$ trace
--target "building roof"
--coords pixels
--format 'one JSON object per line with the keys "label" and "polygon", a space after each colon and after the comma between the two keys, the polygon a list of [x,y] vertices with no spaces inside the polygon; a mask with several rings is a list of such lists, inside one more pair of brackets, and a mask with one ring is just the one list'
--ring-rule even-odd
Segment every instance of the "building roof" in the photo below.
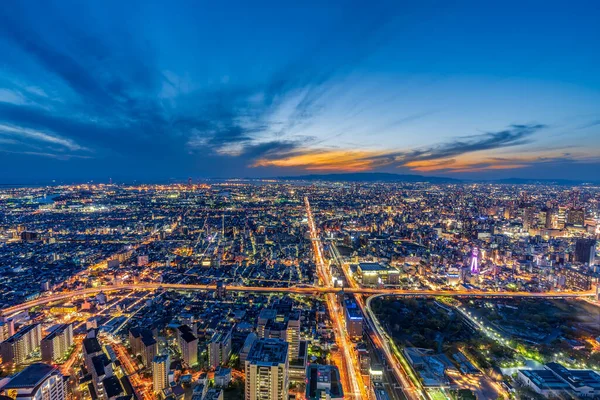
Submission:
{"label": "building roof", "polygon": [[567,383],[574,389],[585,386],[600,390],[600,374],[597,373],[591,370],[576,370],[568,369],[562,365],[557,363],[552,362],[545,365],[546,367]]}
{"label": "building roof", "polygon": [[180,336],[185,342],[189,343],[197,339],[190,327],[186,325],[182,325],[178,327],[179,333],[180,331]]}
{"label": "building roof", "polygon": [[155,363],[164,363],[168,361],[169,359],[169,355],[167,354],[163,354],[161,355],[157,355],[153,358],[152,362]]}
{"label": "building roof", "polygon": [[116,376],[112,376],[104,379],[102,382],[107,398],[115,397],[125,392],[124,391],[119,380]]}
{"label": "building roof", "polygon": [[273,366],[286,363],[288,352],[288,343],[279,339],[258,339],[253,345],[248,356],[246,361],[258,365]]}
{"label": "building roof", "polygon": [[568,384],[567,384],[553,373],[551,370],[542,369],[538,370],[520,370],[520,372],[530,380],[534,385],[543,390],[555,390],[568,389]]}
{"label": "building roof", "polygon": [[306,399],[321,399],[323,393],[327,393],[332,398],[343,398],[343,391],[340,379],[339,369],[335,366],[327,365],[311,364],[307,370]]}
{"label": "building roof", "polygon": [[85,350],[86,354],[91,354],[99,352],[103,351],[102,350],[102,348],[98,340],[94,337],[95,338],[87,338],[83,340],[83,346]]}
{"label": "building roof", "polygon": [[33,325],[29,325],[17,332],[5,341],[11,343],[16,341],[22,337],[29,332],[36,328],[39,324],[31,324]]}
{"label": "building roof", "polygon": [[58,371],[53,366],[42,363],[36,363],[28,366],[14,377],[4,388],[5,389],[31,388],[35,387],[55,371]]}
{"label": "building roof", "polygon": [[105,374],[105,367],[110,364],[110,361],[106,355],[106,354],[102,353],[102,354],[92,357],[92,361],[93,365],[95,371],[98,376],[101,376]]}
{"label": "building roof", "polygon": [[58,326],[58,327],[45,337],[41,340],[47,341],[52,340],[57,336],[61,335],[62,334],[66,331],[70,324],[62,324]]}

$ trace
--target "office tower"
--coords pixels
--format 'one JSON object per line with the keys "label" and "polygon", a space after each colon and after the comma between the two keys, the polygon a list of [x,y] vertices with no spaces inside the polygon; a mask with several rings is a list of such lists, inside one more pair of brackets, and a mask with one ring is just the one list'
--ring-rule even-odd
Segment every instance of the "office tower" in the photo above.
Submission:
{"label": "office tower", "polygon": [[545,219],[545,228],[549,229],[553,228],[553,221],[552,223],[553,217],[552,219],[554,211],[552,209],[548,209],[546,210]]}
{"label": "office tower", "polygon": [[585,224],[585,213],[583,209],[579,208],[572,208],[568,210],[567,219],[567,224],[573,226],[583,227]]}
{"label": "office tower", "polygon": [[559,206],[558,211],[558,217],[557,228],[562,229],[565,227],[566,219],[566,208],[562,206]]}
{"label": "office tower", "polygon": [[340,400],[344,398],[344,396],[338,368],[332,365],[327,365],[311,364],[307,370],[307,376],[306,393],[305,398],[308,400],[320,400],[324,399],[329,400]]}
{"label": "office tower", "polygon": [[41,328],[40,323],[26,326],[5,341],[0,344],[0,353],[2,356],[3,363],[7,363],[22,364],[31,353],[35,352],[40,347],[41,337]]}
{"label": "office tower", "polygon": [[149,368],[154,358],[158,353],[158,344],[153,335],[152,331],[149,329],[134,327],[129,330],[129,340],[132,351],[133,354],[141,356],[143,365]]}
{"label": "office tower", "polygon": [[184,363],[191,367],[192,366],[198,363],[198,340],[189,326],[185,325],[181,325],[177,330],[177,335],[178,343],[182,356]]}
{"label": "office tower", "polygon": [[594,265],[595,263],[596,244],[596,240],[592,239],[579,239],[576,241],[575,252],[575,262],[585,263],[589,265]]}
{"label": "office tower", "polygon": [[168,378],[170,366],[170,359],[168,354],[163,355],[156,355],[152,361],[152,366],[153,388],[154,392],[159,392],[168,387],[169,383]]}
{"label": "office tower", "polygon": [[17,400],[65,400],[66,396],[66,391],[64,377],[55,367],[42,363],[35,363],[28,366],[9,381],[3,389],[6,391],[15,391]]}
{"label": "office tower", "polygon": [[72,324],[61,324],[41,340],[41,350],[42,360],[46,362],[58,361],[66,355],[73,344],[73,328]]}
{"label": "office tower", "polygon": [[245,375],[246,377],[245,400],[288,400],[288,343],[279,339],[259,339],[254,343],[245,363]]}
{"label": "office tower", "polygon": [[350,338],[357,339],[363,337],[363,318],[362,314],[355,301],[351,299],[347,299],[344,303],[345,326],[347,331]]}
{"label": "office tower", "polygon": [[227,363],[229,359],[231,352],[232,332],[230,328],[228,330],[216,332],[211,339],[208,345],[208,356],[209,366],[212,368],[216,368],[223,364]]}
{"label": "office tower", "polygon": [[300,310],[295,310],[288,314],[286,333],[286,340],[289,345],[289,349],[288,360],[294,359],[298,357],[299,344],[300,340]]}
{"label": "office tower", "polygon": [[523,231],[527,231],[532,227],[534,220],[535,213],[535,209],[532,207],[526,207],[523,212]]}

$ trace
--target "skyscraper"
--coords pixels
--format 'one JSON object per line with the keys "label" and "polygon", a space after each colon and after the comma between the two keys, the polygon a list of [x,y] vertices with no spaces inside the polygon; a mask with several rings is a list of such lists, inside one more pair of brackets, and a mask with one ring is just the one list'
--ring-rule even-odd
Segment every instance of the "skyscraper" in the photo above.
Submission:
{"label": "skyscraper", "polygon": [[575,247],[575,261],[588,264],[589,265],[594,265],[595,263],[596,244],[596,240],[592,239],[577,239]]}
{"label": "skyscraper", "polygon": [[289,383],[288,370],[289,365],[288,356],[288,343],[279,339],[259,339],[254,343],[246,360],[245,365],[246,386],[245,395],[245,400],[287,400],[288,396],[288,381]]}
{"label": "skyscraper", "polygon": [[154,392],[159,392],[168,387],[169,385],[168,377],[170,365],[170,359],[168,354],[163,355],[156,355],[152,361],[152,367],[153,389]]}

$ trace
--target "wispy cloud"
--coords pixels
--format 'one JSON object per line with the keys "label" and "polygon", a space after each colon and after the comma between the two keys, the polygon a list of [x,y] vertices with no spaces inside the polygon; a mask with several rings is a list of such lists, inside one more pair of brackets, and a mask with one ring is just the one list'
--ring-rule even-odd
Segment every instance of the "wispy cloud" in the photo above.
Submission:
{"label": "wispy cloud", "polygon": [[500,169],[519,168],[526,165],[506,162],[501,164],[497,158],[495,162],[485,161],[468,165],[461,161],[464,156],[469,154],[512,147],[530,143],[534,134],[546,127],[541,124],[532,124],[528,125],[511,125],[505,130],[493,132],[487,132],[477,135],[462,136],[450,141],[423,148],[408,150],[370,151],[351,150],[303,149],[285,154],[275,154],[270,158],[264,158],[256,162],[254,166],[270,166],[303,168],[309,170],[323,170],[364,171],[387,167],[405,167],[417,171],[428,171],[453,170],[457,172],[465,172],[467,168],[492,169]]}
{"label": "wispy cloud", "polygon": [[40,131],[21,127],[0,124],[0,135],[6,135],[15,137],[20,141],[31,140],[39,142],[43,142],[64,147],[69,150],[76,151],[89,150],[79,145],[72,140],[55,135]]}

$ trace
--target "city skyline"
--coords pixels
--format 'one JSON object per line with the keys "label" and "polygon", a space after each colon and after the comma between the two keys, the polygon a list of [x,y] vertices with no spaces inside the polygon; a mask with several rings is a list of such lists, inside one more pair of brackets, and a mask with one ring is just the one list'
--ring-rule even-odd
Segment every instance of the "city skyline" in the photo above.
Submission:
{"label": "city skyline", "polygon": [[0,183],[109,181],[162,181],[172,178],[269,177],[352,172],[381,172],[471,179],[534,178],[596,181],[600,163],[600,79],[595,69],[598,64],[599,6],[592,1],[569,5],[505,3],[494,5],[471,2],[450,5],[436,2],[419,4],[384,2],[369,6],[356,2],[290,4],[264,2],[251,5],[240,3],[218,4],[103,3],[55,2],[35,6],[18,4],[0,11],[0,50],[4,56],[0,69]]}

